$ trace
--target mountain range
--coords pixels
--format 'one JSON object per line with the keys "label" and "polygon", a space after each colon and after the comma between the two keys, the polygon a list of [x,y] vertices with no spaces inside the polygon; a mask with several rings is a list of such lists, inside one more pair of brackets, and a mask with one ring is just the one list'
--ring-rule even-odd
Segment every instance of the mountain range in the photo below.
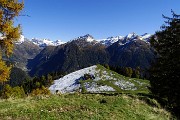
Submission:
{"label": "mountain range", "polygon": [[26,38],[22,35],[21,36],[18,42],[15,43],[17,44],[21,44],[28,41],[34,44],[35,45],[36,45],[40,47],[53,46],[57,46],[65,43],[67,42],[63,42],[60,40],[53,41],[49,39],[43,39],[33,38],[30,40]]}
{"label": "mountain range", "polygon": [[154,51],[151,47],[149,42],[151,35],[146,33],[142,35],[138,35],[134,33],[132,33],[125,36],[109,37],[106,39],[102,39],[96,40],[93,36],[88,34],[83,36],[78,37],[68,42],[63,42],[59,40],[53,41],[46,39],[36,39],[34,38],[30,40],[27,39],[22,36],[20,41],[15,44],[15,48],[14,53],[10,59],[11,61],[15,62],[17,67],[24,68],[24,70],[28,71],[31,76],[47,74],[51,72],[60,71],[64,71],[68,73],[87,67],[98,64],[108,64],[114,66],[130,67],[135,68],[139,66],[140,68],[145,69],[149,67],[155,56]]}
{"label": "mountain range", "polygon": [[[109,37],[105,39],[94,39],[92,35],[88,34],[87,34],[83,36],[78,37],[69,41],[70,42],[72,41],[81,39],[82,40],[86,40],[87,42],[91,42],[96,41],[96,43],[100,43],[104,45],[109,46],[116,42],[120,40],[122,41],[122,44],[124,44],[130,41],[132,41],[138,39],[148,42],[149,42],[149,38],[153,35],[146,33],[142,35],[137,35],[137,34],[133,32],[133,33],[128,34],[127,36],[123,36]],[[60,40],[53,41],[49,39],[43,39],[33,38],[30,40],[29,40],[22,35],[21,36],[20,40],[15,44],[20,44],[26,41],[30,41],[34,44],[39,46],[40,47],[53,46],[57,46],[67,43]]]}

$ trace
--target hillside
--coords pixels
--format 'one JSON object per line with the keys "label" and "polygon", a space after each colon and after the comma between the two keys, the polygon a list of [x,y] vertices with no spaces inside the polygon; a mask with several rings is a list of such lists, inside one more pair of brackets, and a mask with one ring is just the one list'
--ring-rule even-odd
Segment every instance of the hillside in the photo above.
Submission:
{"label": "hillside", "polygon": [[148,90],[149,82],[150,81],[133,78],[131,78],[125,77],[113,71],[107,69],[100,65],[93,65],[95,66],[88,67],[71,73],[59,79],[54,81],[54,84],[49,87],[49,89],[52,93],[56,93],[57,91],[61,93],[66,93],[81,92],[96,93],[109,92],[128,93],[148,93]]}
{"label": "hillside", "polygon": [[139,35],[132,33],[125,36],[109,37],[105,39],[101,39],[97,40],[93,36],[88,34],[83,36],[78,37],[66,43],[59,41],[53,41],[46,39],[35,39],[29,40],[26,38],[22,37],[19,42],[15,43],[14,54],[7,60],[15,64],[15,66],[29,72],[29,75],[34,76],[38,76],[45,75],[49,73],[62,71],[68,73],[90,66],[96,64],[109,64],[110,66],[125,67],[129,67],[133,68],[140,67],[142,71],[147,69],[155,58],[154,50],[150,46],[149,40],[151,36],[150,34]]}
{"label": "hillside", "polygon": [[[159,107],[156,101],[152,99],[143,97],[134,96],[120,95],[114,96],[110,96],[95,94],[67,94],[67,95],[44,97],[29,97],[25,99],[7,100],[0,100],[0,119],[3,120],[26,120],[30,119],[37,120],[37,119],[42,120],[47,120],[51,119],[56,120],[67,120],[71,119],[75,120],[79,119],[82,120],[86,119],[101,120],[122,120],[120,119],[129,120],[167,120],[171,118],[170,113],[163,109]],[[148,100],[155,104],[150,105],[144,102]],[[140,98],[143,99],[145,100],[140,100]]]}
{"label": "hillside", "polygon": [[125,37],[121,37],[111,38],[99,41],[95,40],[91,35],[87,35],[79,37],[62,45],[58,46],[48,46],[41,51],[35,58],[29,61],[28,66],[30,70],[29,74],[32,76],[35,75],[44,75],[52,72],[59,71],[64,71],[68,73],[87,67],[96,64],[108,64],[112,66],[125,67],[130,67],[134,68],[139,67],[144,70],[147,69],[155,58],[154,50],[151,47],[149,42],[150,36],[149,34],[145,34],[144,36],[139,36],[134,33],[133,34],[129,34]]}
{"label": "hillside", "polygon": [[49,119],[58,120],[80,119],[81,120],[88,119],[92,119],[105,120],[103,119],[112,120],[124,119],[127,120],[139,120],[143,119],[150,120],[154,119],[161,120],[167,120],[172,117],[170,113],[161,107],[159,103],[150,96],[147,88],[149,85],[149,81],[140,79],[132,78],[125,77],[100,65],[94,65],[89,67],[70,73],[59,79],[54,81],[54,84],[49,87],[50,93],[58,93],[45,96],[29,96],[25,98],[17,99],[0,99],[0,119],[3,120],[11,119],[15,120],[28,119],[38,119],[45,120]]}
{"label": "hillside", "polygon": [[21,68],[21,69],[26,71],[27,69],[26,64],[27,66],[28,60],[29,60],[34,58],[42,49],[36,45],[31,42],[27,40],[26,40],[20,44],[19,42],[19,44],[15,44],[13,53],[11,57],[10,56],[9,60],[14,63],[16,67]]}
{"label": "hillside", "polygon": [[121,45],[122,43],[120,41],[113,44],[107,48],[107,50],[111,55],[109,62],[110,65],[118,66],[117,65],[125,67],[125,66],[129,66],[133,68],[136,68],[138,66],[143,69],[145,69],[149,68],[152,62],[155,58],[154,49],[149,45],[151,44],[141,40],[134,40],[136,41],[132,41],[127,44],[123,45]]}
{"label": "hillside", "polygon": [[109,56],[105,49],[104,45],[98,44],[96,44],[92,42],[90,43],[84,40],[75,40],[63,45],[55,47],[51,46],[49,46],[43,49],[34,59],[29,62],[28,66],[31,71],[29,72],[31,76],[36,75],[40,75],[47,74],[51,72],[58,71],[64,71],[69,73],[95,64],[103,64],[108,63],[109,57]]}

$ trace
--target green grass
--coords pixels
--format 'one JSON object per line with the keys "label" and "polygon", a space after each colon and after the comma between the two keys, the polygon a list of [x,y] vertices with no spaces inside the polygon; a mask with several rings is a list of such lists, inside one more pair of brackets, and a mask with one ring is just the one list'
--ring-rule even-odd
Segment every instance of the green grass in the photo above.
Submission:
{"label": "green grass", "polygon": [[[129,96],[127,95],[119,95],[113,96],[97,94],[79,94],[75,94],[59,95],[55,95],[48,97],[28,97],[24,99],[19,99],[11,100],[13,99],[5,100],[0,100],[0,119],[3,120],[9,119],[18,120],[26,120],[30,119],[35,120],[67,120],[71,119],[76,120],[88,120],[86,119],[95,120],[150,120],[166,120],[170,119],[170,113],[163,109],[159,107],[151,106],[144,101],[137,98],[140,98],[136,95]],[[158,104],[153,100],[149,100],[154,102],[154,104]]]}
{"label": "green grass", "polygon": [[[148,80],[143,80],[134,78],[130,78],[120,75],[117,73],[107,69],[100,65],[98,65],[97,69],[98,73],[95,74],[95,77],[100,79],[98,81],[94,81],[89,79],[87,80],[83,80],[79,81],[81,86],[83,89],[83,93],[88,93],[84,87],[85,83],[94,84],[94,83],[100,86],[105,85],[112,87],[116,91],[105,91],[100,94],[96,93],[97,94],[81,94],[77,93],[73,94],[53,95],[46,97],[42,97],[38,96],[34,97],[29,97],[22,99],[16,99],[0,100],[0,120],[44,120],[71,120],[69,119],[76,120],[167,120],[171,118],[171,114],[164,109],[162,109],[156,100],[150,98],[149,90],[146,88],[150,85]],[[119,87],[120,86],[113,84],[118,81],[121,81],[133,83],[137,90],[124,90]],[[109,75],[109,78],[105,77]]]}

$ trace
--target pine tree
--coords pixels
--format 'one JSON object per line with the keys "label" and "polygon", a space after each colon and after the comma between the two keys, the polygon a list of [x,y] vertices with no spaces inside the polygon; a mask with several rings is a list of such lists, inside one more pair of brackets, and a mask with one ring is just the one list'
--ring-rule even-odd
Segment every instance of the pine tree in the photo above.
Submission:
{"label": "pine tree", "polygon": [[152,66],[151,70],[151,75],[150,80],[152,93],[163,99],[168,107],[176,111],[180,112],[180,15],[175,14],[172,10],[172,13],[173,17],[171,18],[163,16],[167,21],[165,21],[166,24],[161,27],[163,31],[158,31],[151,40],[151,44],[155,49],[157,52],[157,59],[156,63]]}
{"label": "pine tree", "polygon": [[13,22],[15,17],[19,15],[19,13],[23,8],[23,3],[18,2],[18,0],[0,0],[0,52],[0,83],[2,83],[8,80],[10,72],[11,66],[6,65],[5,61],[2,60],[2,55],[4,54],[8,57],[12,54],[13,50],[13,42],[19,39],[20,37],[20,25],[19,25],[15,27]]}
{"label": "pine tree", "polygon": [[132,77],[136,78],[140,78],[140,67],[135,67],[137,68],[133,70],[133,72]]}
{"label": "pine tree", "polygon": [[52,84],[53,80],[52,76],[49,74],[46,76],[46,83],[48,84]]}
{"label": "pine tree", "polygon": [[133,72],[132,68],[130,67],[125,67],[124,72],[125,72],[125,76],[130,77],[132,76]]}

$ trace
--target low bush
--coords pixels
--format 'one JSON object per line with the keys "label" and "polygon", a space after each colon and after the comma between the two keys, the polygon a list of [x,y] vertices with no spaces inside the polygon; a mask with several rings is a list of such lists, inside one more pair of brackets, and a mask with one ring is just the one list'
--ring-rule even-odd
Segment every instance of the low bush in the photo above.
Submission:
{"label": "low bush", "polygon": [[46,88],[43,86],[40,88],[34,89],[31,93],[32,96],[43,95],[50,95],[50,91]]}
{"label": "low bush", "polygon": [[15,86],[17,87],[12,87],[8,84],[6,85],[5,85],[1,93],[1,97],[6,99],[11,98],[22,98],[26,96],[25,92],[24,91],[23,87]]}

